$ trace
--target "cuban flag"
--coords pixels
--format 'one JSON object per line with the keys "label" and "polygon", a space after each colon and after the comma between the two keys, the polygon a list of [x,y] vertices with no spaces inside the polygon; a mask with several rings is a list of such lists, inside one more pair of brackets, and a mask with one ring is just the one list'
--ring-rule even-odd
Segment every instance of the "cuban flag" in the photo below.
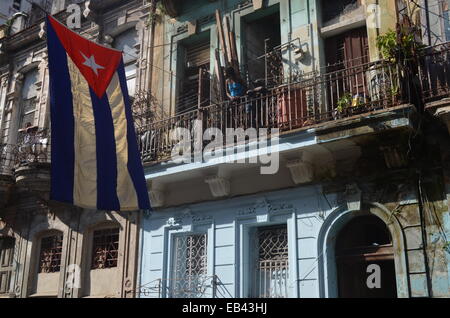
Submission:
{"label": "cuban flag", "polygon": [[50,83],[51,130],[52,134],[51,199],[69,203],[81,207],[100,210],[127,211],[150,209],[149,199],[143,169],[138,150],[124,68],[122,52],[105,47],[88,40],[70,30],[50,16],[47,16],[47,37]]}

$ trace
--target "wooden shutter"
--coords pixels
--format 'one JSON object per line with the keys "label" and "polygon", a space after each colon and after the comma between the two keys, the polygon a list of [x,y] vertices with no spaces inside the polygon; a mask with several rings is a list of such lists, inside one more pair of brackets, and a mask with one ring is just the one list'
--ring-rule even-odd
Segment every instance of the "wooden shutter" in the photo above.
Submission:
{"label": "wooden shutter", "polygon": [[12,238],[0,238],[0,294],[7,294],[9,291],[10,282],[11,278],[13,263],[14,246],[15,240]]}

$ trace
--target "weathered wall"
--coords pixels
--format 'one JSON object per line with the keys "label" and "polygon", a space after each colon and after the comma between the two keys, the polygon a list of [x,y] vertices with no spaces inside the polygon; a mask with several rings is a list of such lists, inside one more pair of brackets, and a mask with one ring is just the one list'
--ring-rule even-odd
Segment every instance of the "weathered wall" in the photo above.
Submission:
{"label": "weathered wall", "polygon": [[[428,293],[417,194],[412,182],[393,181],[380,184],[359,184],[362,196],[357,200],[334,187],[317,185],[255,195],[158,211],[143,220],[143,243],[140,279],[141,297],[158,297],[156,290],[150,291],[162,278],[163,287],[169,287],[173,277],[171,271],[174,236],[183,233],[208,233],[208,276],[217,275],[221,283],[218,287],[218,297],[249,297],[249,229],[259,226],[283,223],[287,224],[289,245],[289,297],[336,297],[336,276],[329,270],[333,267],[334,249],[332,245],[340,227],[353,217],[365,213],[371,213],[382,219],[387,225],[392,235],[394,246],[398,297],[427,297]],[[443,237],[435,237],[434,241],[429,239],[428,258],[431,267],[432,287],[431,294],[435,297],[449,297],[450,283],[447,269],[448,263],[445,259],[449,254],[442,249]],[[427,224],[427,230],[438,235],[431,224]],[[211,296],[212,288],[207,288],[204,296]]]}

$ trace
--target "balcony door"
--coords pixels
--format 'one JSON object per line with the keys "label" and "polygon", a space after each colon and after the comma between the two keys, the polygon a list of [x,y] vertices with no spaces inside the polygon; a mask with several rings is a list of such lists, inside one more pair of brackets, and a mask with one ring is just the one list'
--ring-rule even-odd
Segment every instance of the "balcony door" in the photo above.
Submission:
{"label": "balcony door", "polygon": [[357,96],[364,104],[368,95],[366,73],[365,75],[363,64],[368,63],[369,59],[368,55],[369,50],[366,26],[360,28],[354,29],[326,39],[325,44],[326,67],[328,86],[328,101],[330,110],[335,109],[341,99],[348,95],[353,99]]}

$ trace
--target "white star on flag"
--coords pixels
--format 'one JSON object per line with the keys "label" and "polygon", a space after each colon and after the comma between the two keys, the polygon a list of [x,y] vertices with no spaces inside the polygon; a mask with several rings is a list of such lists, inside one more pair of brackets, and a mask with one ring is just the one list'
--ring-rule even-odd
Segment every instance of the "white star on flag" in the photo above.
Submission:
{"label": "white star on flag", "polygon": [[85,60],[83,64],[92,69],[94,73],[98,76],[98,69],[104,69],[104,67],[99,65],[96,63],[94,55],[91,55],[89,58],[84,55],[83,52],[80,52],[83,57]]}

